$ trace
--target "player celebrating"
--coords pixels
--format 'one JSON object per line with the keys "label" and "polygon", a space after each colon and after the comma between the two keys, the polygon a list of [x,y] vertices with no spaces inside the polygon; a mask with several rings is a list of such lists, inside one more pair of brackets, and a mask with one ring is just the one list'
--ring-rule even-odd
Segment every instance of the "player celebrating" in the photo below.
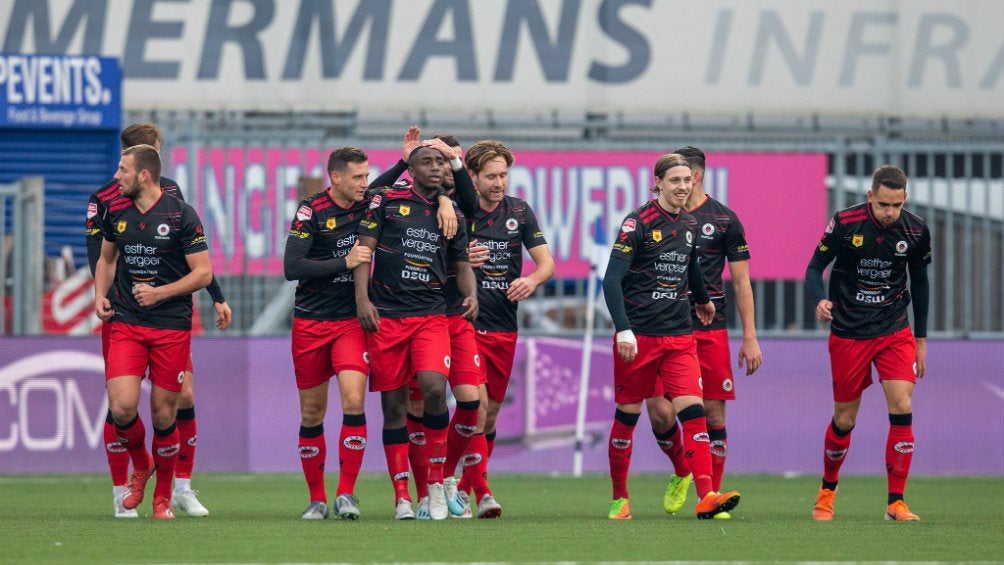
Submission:
{"label": "player celebrating", "polygon": [[672,402],[683,428],[683,446],[700,498],[695,511],[698,518],[705,519],[730,510],[738,504],[741,495],[734,491],[720,494],[712,489],[711,464],[695,340],[692,334],[690,296],[695,296],[697,316],[703,325],[711,322],[715,312],[702,279],[695,242],[697,223],[683,208],[691,191],[691,169],[685,157],[669,153],[658,160],[654,169],[656,198],[629,214],[622,224],[619,236],[613,247],[603,283],[605,299],[617,332],[614,347],[615,416],[609,438],[608,451],[613,490],[609,519],[631,519],[627,482],[634,432],[644,400],[663,395]]}
{"label": "player celebrating", "polygon": [[384,420],[383,439],[388,468],[395,491],[397,520],[414,518],[408,487],[408,439],[405,422],[409,381],[416,377],[424,402],[423,422],[429,463],[428,476],[429,514],[433,520],[446,519],[448,511],[443,483],[443,474],[449,414],[446,403],[446,386],[450,365],[450,345],[444,289],[448,266],[454,268],[469,320],[477,316],[478,306],[473,273],[467,261],[467,237],[464,231],[448,242],[433,216],[439,206],[435,198],[443,181],[444,156],[437,150],[423,145],[412,151],[409,157],[409,171],[416,184],[408,190],[389,190],[373,199],[366,217],[359,226],[359,244],[375,250],[372,278],[367,264],[354,270],[358,318],[367,335],[371,364],[371,390],[381,391]]}
{"label": "player celebrating", "polygon": [[[871,365],[875,364],[886,399],[890,424],[885,454],[888,485],[888,495],[885,519],[897,521],[919,521],[904,502],[904,493],[914,448],[912,421],[912,396],[917,378],[925,375],[927,322],[929,295],[927,267],[931,260],[931,235],[923,219],[903,209],[907,196],[907,176],[900,168],[886,164],[875,171],[866,202],[836,213],[829,223],[806,270],[806,281],[818,321],[832,323],[829,344],[833,386],[834,412],[824,438],[823,478],[812,513],[813,520],[832,520],[839,472],[848,450],[863,391],[872,384]],[[833,262],[828,295],[824,292],[822,273]],[[912,297],[915,333],[911,333],[907,312]]]}
{"label": "player celebrating", "polygon": [[[95,273],[95,313],[103,322],[111,321],[106,376],[109,405],[119,442],[129,452],[134,468],[133,477],[122,503],[124,509],[134,509],[143,501],[146,483],[156,468],[157,480],[153,502],[153,518],[172,519],[171,482],[179,448],[179,436],[175,420],[186,366],[190,359],[192,312],[191,293],[209,284],[212,274],[206,242],[201,223],[194,209],[178,199],[165,195],[159,184],[161,165],[158,149],[148,145],[137,145],[124,150],[116,177],[123,199],[115,201],[104,216],[102,229],[105,239]],[[151,413],[154,432],[152,457],[145,447],[145,427],[137,413],[141,381],[148,368],[152,386]]]}

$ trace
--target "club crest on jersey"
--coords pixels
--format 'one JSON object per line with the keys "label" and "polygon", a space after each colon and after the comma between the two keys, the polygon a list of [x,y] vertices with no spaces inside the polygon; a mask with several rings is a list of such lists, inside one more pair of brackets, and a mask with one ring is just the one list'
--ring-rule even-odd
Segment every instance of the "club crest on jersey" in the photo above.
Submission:
{"label": "club crest on jersey", "polygon": [[825,229],[825,233],[832,233],[833,230],[835,226],[835,222],[832,218]]}
{"label": "club crest on jersey", "polygon": [[856,247],[860,247],[863,245],[864,239],[863,235],[859,234],[857,234],[852,237],[852,242],[851,240],[852,245]]}
{"label": "club crest on jersey", "polygon": [[635,231],[636,227],[636,222],[634,218],[626,218],[622,225],[620,229],[624,232],[631,232]]}
{"label": "club crest on jersey", "polygon": [[166,236],[169,232],[169,227],[167,224],[163,223],[157,226],[157,231],[158,235],[162,236]]}
{"label": "club crest on jersey", "polygon": [[908,248],[908,245],[906,241],[898,241],[895,248],[897,252],[898,253],[902,254],[906,252]]}
{"label": "club crest on jersey", "polygon": [[660,242],[662,239],[662,234],[661,230],[653,230],[652,233],[652,237],[655,242]]}
{"label": "club crest on jersey", "polygon": [[702,226],[702,233],[707,236],[709,236],[713,234],[715,230],[714,225],[710,223],[707,223]]}
{"label": "club crest on jersey", "polygon": [[327,219],[325,223],[325,227],[330,230],[333,229],[337,228],[337,223],[336,218],[332,217],[331,217]]}
{"label": "club crest on jersey", "polygon": [[117,224],[117,232],[119,233],[123,233],[126,229],[127,225],[127,221],[119,221]]}
{"label": "club crest on jersey", "polygon": [[693,233],[687,230],[686,235],[686,240],[688,244],[691,244],[693,240]]}
{"label": "club crest on jersey", "polygon": [[402,216],[408,216],[410,213],[410,206],[408,205],[400,205],[399,210],[399,214]]}
{"label": "club crest on jersey", "polygon": [[92,202],[88,204],[86,218],[91,219],[97,215],[97,204]]}
{"label": "club crest on jersey", "polygon": [[376,195],[372,197],[369,208],[372,209],[379,207],[380,203],[381,203],[382,199],[381,195]]}
{"label": "club crest on jersey", "polygon": [[303,221],[309,220],[312,216],[312,210],[308,205],[303,205],[297,210],[296,217],[298,220]]}
{"label": "club crest on jersey", "polygon": [[518,225],[518,221],[514,218],[508,218],[506,221],[505,225],[508,230],[513,231],[517,229]]}

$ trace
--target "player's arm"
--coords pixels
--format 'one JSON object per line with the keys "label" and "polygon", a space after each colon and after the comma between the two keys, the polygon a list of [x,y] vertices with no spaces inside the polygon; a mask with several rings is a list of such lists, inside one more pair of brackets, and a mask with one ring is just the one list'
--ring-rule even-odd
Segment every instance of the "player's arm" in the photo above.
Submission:
{"label": "player's arm", "polygon": [[472,179],[462,160],[458,159],[459,163],[459,168],[454,167],[457,163],[451,160],[450,163],[454,173],[455,190],[454,195],[459,206],[464,215],[468,218],[473,218],[479,207],[479,203],[477,193]]}
{"label": "player's arm", "polygon": [[307,257],[310,247],[301,243],[290,236],[287,240],[284,255],[284,275],[287,280],[300,280],[332,276],[350,270],[364,263],[369,263],[371,258],[371,249],[360,245],[356,242],[346,257],[334,257],[327,259],[312,259]]}
{"label": "player's arm", "polygon": [[615,340],[618,354],[622,360],[629,362],[633,361],[637,354],[637,340],[633,333],[626,310],[622,286],[622,282],[630,269],[630,260],[619,257],[620,253],[615,246],[605,272],[603,280],[603,290],[604,298],[616,332]]}
{"label": "player's arm", "polygon": [[437,195],[438,206],[437,215],[438,226],[442,231],[444,236],[448,239],[452,239],[457,235],[459,223],[457,211],[455,210],[453,201],[444,191]]}
{"label": "player's arm", "polygon": [[704,278],[700,267],[698,251],[696,245],[692,250],[688,267],[688,284],[691,294],[695,300],[695,313],[703,325],[708,325],[713,321],[715,313],[715,307],[711,300],[704,283]]}
{"label": "player's arm", "polygon": [[507,297],[510,301],[517,302],[525,299],[532,295],[538,286],[547,282],[553,277],[555,270],[555,264],[547,243],[528,249],[528,252],[535,263],[535,269],[525,277],[519,277],[511,283],[507,292]]}
{"label": "player's arm", "polygon": [[139,305],[145,307],[150,307],[164,300],[172,297],[189,295],[208,285],[213,277],[210,258],[208,250],[202,250],[184,255],[190,272],[177,281],[161,286],[154,286],[146,284],[137,284],[133,286],[133,295]]}
{"label": "player's arm", "polygon": [[96,266],[101,254],[104,240],[103,233],[101,226],[102,222],[101,216],[103,215],[102,206],[99,200],[94,195],[89,199],[87,215],[85,220],[86,248],[88,259],[88,264],[93,277],[96,272]]}
{"label": "player's arm", "polygon": [[909,270],[910,287],[914,317],[914,325],[913,330],[916,341],[916,376],[921,379],[926,373],[926,345],[929,302],[929,283],[927,269],[927,264],[911,266]]}
{"label": "player's arm", "polygon": [[452,266],[455,270],[458,289],[462,296],[464,296],[463,304],[465,307],[464,318],[472,322],[476,319],[479,312],[479,305],[477,297],[477,287],[476,278],[468,261],[455,261]]}
{"label": "player's arm", "polygon": [[114,313],[107,297],[114,280],[117,261],[120,251],[114,242],[103,240],[101,248],[101,252],[95,264],[95,315],[103,321],[109,321]]}
{"label": "player's arm", "polygon": [[820,240],[806,269],[805,276],[805,284],[812,304],[815,304],[815,316],[821,322],[827,322],[832,320],[832,303],[827,297],[823,282],[823,274],[827,266],[835,259],[839,241],[835,234],[839,227],[834,217]]}
{"label": "player's arm", "polygon": [[742,369],[745,363],[746,374],[750,375],[758,369],[762,362],[762,353],[757,338],[755,326],[755,314],[754,301],[749,271],[749,261],[729,261],[729,267],[739,316],[743,331],[743,339],[738,358],[738,367]]}
{"label": "player's arm", "polygon": [[[361,326],[365,331],[376,332],[379,326],[379,314],[369,297],[370,266],[368,262],[356,266],[353,271],[357,316]],[[369,236],[359,235],[356,244],[359,247],[367,249],[371,252],[376,248],[377,240]]]}

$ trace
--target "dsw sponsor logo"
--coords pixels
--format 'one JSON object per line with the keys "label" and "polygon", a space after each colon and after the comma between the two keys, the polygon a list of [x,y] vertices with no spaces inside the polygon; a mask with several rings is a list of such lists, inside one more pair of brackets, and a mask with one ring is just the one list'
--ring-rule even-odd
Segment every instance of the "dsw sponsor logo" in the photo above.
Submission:
{"label": "dsw sponsor logo", "polygon": [[69,350],[60,350],[25,356],[0,368],[0,453],[21,449],[37,452],[72,450],[80,440],[91,449],[103,448],[103,426],[107,409],[107,397],[99,389],[104,368],[101,355]]}

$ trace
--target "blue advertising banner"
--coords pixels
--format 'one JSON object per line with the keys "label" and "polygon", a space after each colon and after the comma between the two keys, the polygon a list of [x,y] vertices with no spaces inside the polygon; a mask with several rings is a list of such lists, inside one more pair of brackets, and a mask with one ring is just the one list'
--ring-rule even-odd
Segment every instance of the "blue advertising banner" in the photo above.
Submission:
{"label": "blue advertising banner", "polygon": [[0,53],[0,128],[51,129],[121,129],[121,114],[122,71],[118,58],[78,55],[52,55]]}

